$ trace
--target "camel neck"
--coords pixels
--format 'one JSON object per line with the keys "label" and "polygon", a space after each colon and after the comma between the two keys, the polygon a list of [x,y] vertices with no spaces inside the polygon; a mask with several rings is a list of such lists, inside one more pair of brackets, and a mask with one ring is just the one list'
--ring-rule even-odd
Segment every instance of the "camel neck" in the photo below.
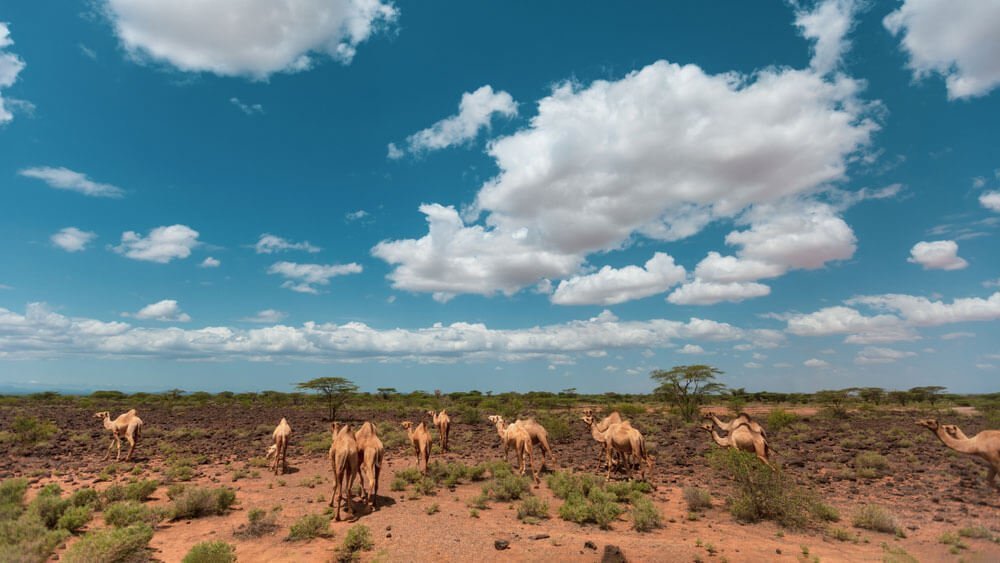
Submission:
{"label": "camel neck", "polygon": [[943,443],[950,448],[961,453],[976,453],[977,451],[971,439],[958,439],[951,437],[943,428],[938,427],[934,432]]}
{"label": "camel neck", "polygon": [[591,426],[592,435],[595,440],[602,443],[606,441],[605,434],[598,430],[597,425],[591,422],[590,428]]}
{"label": "camel neck", "polygon": [[728,442],[719,436],[716,429],[712,427],[711,433],[714,440],[717,444],[721,446],[725,446],[729,445]]}

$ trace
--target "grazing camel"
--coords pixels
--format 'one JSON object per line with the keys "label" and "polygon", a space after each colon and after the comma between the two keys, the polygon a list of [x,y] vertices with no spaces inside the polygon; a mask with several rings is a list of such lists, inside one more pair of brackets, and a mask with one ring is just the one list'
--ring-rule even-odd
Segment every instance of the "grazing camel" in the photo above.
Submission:
{"label": "grazing camel", "polygon": [[603,431],[598,430],[594,417],[585,415],[580,419],[591,428],[592,436],[595,440],[604,444],[607,464],[607,472],[606,479],[610,480],[612,465],[612,450],[616,451],[621,455],[626,467],[628,478],[632,478],[632,464],[638,462],[642,481],[646,479],[645,470],[642,464],[644,463],[651,469],[653,465],[654,459],[646,450],[644,438],[640,432],[627,423],[621,423],[613,424]]}
{"label": "grazing camel", "polygon": [[508,447],[513,446],[520,464],[519,473],[525,475],[525,456],[527,456],[527,463],[531,468],[533,481],[537,485],[540,481],[538,474],[533,463],[533,451],[530,436],[525,428],[514,425],[507,426],[500,416],[494,415],[488,418],[495,426],[502,443],[505,448],[505,458]]}
{"label": "grazing camel", "polygon": [[355,434],[358,448],[358,458],[360,469],[360,478],[362,489],[362,500],[368,504],[373,510],[376,508],[379,479],[384,455],[384,445],[378,437],[375,426],[370,422],[365,422]]}
{"label": "grazing camel", "polygon": [[[528,433],[531,438],[532,448],[536,445],[542,450],[543,454],[541,468],[544,468],[550,456],[554,463],[555,457],[551,450],[548,441],[548,433],[544,427],[531,418],[527,419],[520,419],[509,425],[512,427],[523,427]],[[501,415],[492,415],[486,418],[495,424],[497,420],[504,421]],[[508,460],[508,446],[502,443],[505,449],[505,460]]]}
{"label": "grazing camel", "polygon": [[108,411],[97,412],[93,416],[102,420],[104,428],[112,432],[112,440],[107,451],[106,456],[102,459],[109,460],[111,448],[117,445],[116,461],[120,460],[121,440],[122,433],[129,443],[129,449],[126,456],[125,461],[129,461],[133,453],[136,444],[140,437],[143,421],[138,417],[136,409],[132,409],[112,420]]}
{"label": "grazing camel", "polygon": [[[623,420],[619,412],[618,411],[614,411],[595,424],[600,432],[604,432],[613,424],[627,423],[628,421]],[[586,416],[595,417],[595,413],[592,409],[588,408],[583,411],[583,415]],[[617,452],[613,452],[613,458],[613,462],[617,463],[617,459],[614,455]]]}
{"label": "grazing camel", "polygon": [[769,454],[773,451],[768,444],[766,439],[761,435],[752,431],[748,425],[740,425],[735,428],[724,437],[719,436],[713,423],[701,424],[701,428],[709,432],[716,443],[722,447],[727,447],[753,453],[771,469],[776,470],[769,460]]}
{"label": "grazing camel", "polygon": [[291,434],[292,430],[285,417],[283,417],[275,429],[272,434],[273,444],[269,447],[265,456],[265,460],[274,457],[271,468],[277,476],[279,473],[279,460],[281,468],[281,475],[287,471],[287,461],[286,457],[288,441]]}
{"label": "grazing camel", "polygon": [[986,480],[988,484],[1000,488],[994,479],[1000,470],[1000,430],[985,430],[970,438],[965,435],[956,425],[940,425],[936,419],[917,420],[916,424],[929,429],[948,447],[958,452],[978,457],[986,461],[989,466],[988,474]]}
{"label": "grazing camel", "polygon": [[351,494],[354,479],[358,472],[358,445],[354,434],[348,424],[331,423],[332,441],[328,455],[334,475],[334,489],[329,504],[332,508],[336,503],[335,521],[339,521],[342,502],[346,500],[346,510],[352,514],[355,514],[351,502]]}
{"label": "grazing camel", "polygon": [[408,437],[414,448],[420,470],[422,473],[426,474],[430,455],[431,443],[431,439],[430,434],[424,422],[420,422],[415,428],[410,420],[402,423],[402,427],[406,429]]}
{"label": "grazing camel", "polygon": [[430,410],[426,413],[432,420],[433,425],[437,428],[441,444],[442,452],[447,452],[450,429],[450,418],[444,409],[439,413]]}
{"label": "grazing camel", "polygon": [[768,438],[766,431],[760,424],[753,420],[751,416],[745,412],[741,412],[734,418],[727,422],[723,422],[713,413],[709,412],[702,417],[705,419],[710,420],[721,429],[727,432],[731,432],[737,427],[743,425],[749,426],[752,431],[758,433],[766,439]]}

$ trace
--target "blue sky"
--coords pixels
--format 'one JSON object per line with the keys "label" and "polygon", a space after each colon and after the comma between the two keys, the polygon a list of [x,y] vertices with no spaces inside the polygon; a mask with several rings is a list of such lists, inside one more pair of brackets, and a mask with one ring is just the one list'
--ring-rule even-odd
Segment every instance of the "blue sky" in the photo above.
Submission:
{"label": "blue sky", "polygon": [[0,335],[0,388],[282,390],[305,378],[342,374],[368,389],[649,391],[649,370],[691,363],[715,364],[734,388],[802,391],[868,385],[898,388],[940,383],[959,393],[995,391],[1000,368],[1000,164],[996,130],[1000,110],[1000,4],[976,1],[642,3],[611,10],[606,3],[419,3],[366,0],[209,1],[101,0],[16,3],[0,8]]}

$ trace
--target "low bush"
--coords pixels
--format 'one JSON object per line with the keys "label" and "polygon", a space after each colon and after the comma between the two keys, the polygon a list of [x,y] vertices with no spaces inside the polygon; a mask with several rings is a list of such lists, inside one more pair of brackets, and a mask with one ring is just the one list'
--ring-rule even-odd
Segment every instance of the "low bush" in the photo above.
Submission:
{"label": "low bush", "polygon": [[58,430],[55,424],[51,422],[28,416],[16,416],[11,424],[10,430],[14,444],[23,447],[28,447],[40,444],[47,443]]}
{"label": "low bush", "polygon": [[140,480],[123,485],[113,485],[104,491],[104,497],[106,501],[110,503],[125,500],[130,500],[138,502],[143,502],[149,499],[149,498],[159,485],[159,482],[154,480]]}
{"label": "low bush", "polygon": [[659,511],[651,500],[640,495],[635,495],[632,500],[632,508],[631,513],[633,525],[633,529],[639,532],[647,532],[662,527],[662,517]]}
{"label": "low bush", "polygon": [[785,428],[797,423],[799,419],[798,415],[780,408],[776,408],[769,413],[766,420],[768,429],[775,433],[779,432]]}
{"label": "low bush", "polygon": [[306,453],[312,454],[327,453],[331,447],[332,437],[331,432],[318,432],[305,435],[301,442],[301,446]]}
{"label": "low bush", "polygon": [[54,492],[42,490],[30,504],[27,509],[30,515],[36,517],[47,529],[55,529],[59,520],[63,514],[71,505],[69,499],[64,499],[59,496],[58,489]]}
{"label": "low bush", "polygon": [[502,502],[509,501],[518,500],[530,493],[531,487],[531,481],[528,477],[514,474],[508,470],[495,472],[493,479],[483,486],[483,492],[493,500]]}
{"label": "low bush", "polygon": [[224,514],[235,501],[235,492],[227,488],[210,489],[191,487],[183,490],[174,500],[171,507],[171,512],[173,520],[197,518],[206,516]]}
{"label": "low bush", "polygon": [[857,473],[860,477],[867,478],[876,478],[888,468],[888,460],[883,456],[874,452],[861,452],[856,455],[854,462],[854,466]]}
{"label": "low bush", "polygon": [[85,535],[68,549],[60,560],[66,563],[122,563],[148,560],[147,546],[153,535],[152,528],[144,524],[137,524],[123,528],[112,528],[89,533]]}
{"label": "low bush", "polygon": [[247,513],[248,522],[240,527],[236,532],[236,536],[242,538],[255,538],[270,534],[277,530],[277,515],[281,508],[276,507],[270,511],[263,510],[258,508],[252,509]]}
{"label": "low bush", "polygon": [[518,519],[528,523],[536,523],[542,519],[547,519],[549,516],[549,504],[537,497],[533,496],[529,496],[518,506],[517,513]]}
{"label": "low bush", "polygon": [[126,527],[135,524],[144,523],[154,528],[164,517],[163,513],[159,510],[144,505],[136,501],[130,500],[113,503],[106,507],[104,511],[104,520],[108,525],[116,527]]}
{"label": "low bush", "polygon": [[556,415],[545,415],[539,417],[538,421],[546,430],[551,441],[560,442],[574,435],[569,423],[565,417]]}
{"label": "low bush", "polygon": [[312,514],[304,516],[292,524],[286,541],[301,541],[313,539],[317,537],[328,537],[332,535],[329,530],[330,517],[323,515]]}
{"label": "low bush", "polygon": [[223,541],[204,541],[194,545],[183,559],[182,563],[233,563],[237,561],[235,547]]}
{"label": "low bush", "polygon": [[91,488],[82,488],[73,493],[70,498],[71,504],[75,507],[88,507],[96,509],[101,506],[100,494],[95,490]]}
{"label": "low bush", "polygon": [[885,533],[894,534],[900,534],[900,529],[894,516],[883,508],[876,505],[869,504],[861,507],[855,514],[852,521],[854,526],[858,528]]}
{"label": "low bush", "polygon": [[372,539],[372,535],[368,527],[360,524],[351,527],[347,532],[343,544],[337,550],[335,554],[337,562],[353,562],[359,559],[357,553],[361,551],[370,551],[374,546]]}
{"label": "low bush", "polygon": [[708,509],[712,507],[712,501],[711,494],[706,490],[694,487],[685,487],[683,491],[683,496],[688,506],[689,511],[694,512],[699,512]]}
{"label": "low bush", "polygon": [[65,530],[71,533],[75,533],[89,522],[92,516],[92,508],[89,506],[70,506],[62,513],[57,522],[56,527],[60,529]]}

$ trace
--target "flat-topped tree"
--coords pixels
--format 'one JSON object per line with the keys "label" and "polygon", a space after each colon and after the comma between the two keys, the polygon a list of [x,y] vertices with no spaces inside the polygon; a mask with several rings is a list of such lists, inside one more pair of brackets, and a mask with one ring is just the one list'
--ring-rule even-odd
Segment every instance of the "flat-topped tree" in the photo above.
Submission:
{"label": "flat-topped tree", "polygon": [[704,403],[707,397],[721,391],[726,387],[722,384],[714,381],[717,375],[722,375],[722,370],[706,365],[692,365],[688,366],[676,366],[669,370],[654,370],[649,376],[661,384],[654,390],[654,394],[659,395],[675,406],[684,420],[689,422],[694,420],[699,411],[699,406]]}
{"label": "flat-topped tree", "polygon": [[922,402],[924,401],[929,402],[933,407],[937,400],[941,398],[941,393],[947,388],[942,386],[923,386],[911,388],[908,392],[914,401]]}
{"label": "flat-topped tree", "polygon": [[398,393],[397,389],[392,387],[384,387],[376,389],[379,395],[383,400],[387,400],[393,395]]}
{"label": "flat-topped tree", "polygon": [[296,388],[315,392],[324,395],[327,400],[329,412],[329,420],[335,420],[337,412],[351,397],[359,388],[350,381],[341,377],[321,377],[305,382],[298,383]]}

